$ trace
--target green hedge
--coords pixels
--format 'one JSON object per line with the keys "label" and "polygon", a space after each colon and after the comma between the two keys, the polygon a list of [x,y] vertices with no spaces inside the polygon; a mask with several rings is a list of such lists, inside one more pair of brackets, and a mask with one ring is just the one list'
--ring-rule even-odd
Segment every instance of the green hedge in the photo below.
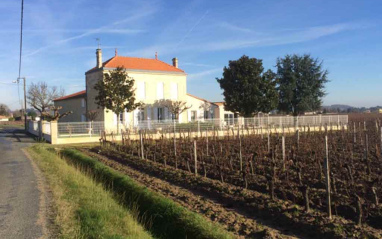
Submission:
{"label": "green hedge", "polygon": [[139,185],[133,180],[127,176],[114,170],[107,166],[73,149],[65,149],[61,151],[64,157],[71,162],[87,169],[106,187],[112,185],[112,189],[118,196],[123,197],[123,200],[126,205],[138,211],[140,217],[153,222],[149,229],[157,238],[185,238],[189,239],[194,238],[234,238],[231,234],[223,229],[217,224],[213,224],[198,214],[194,213],[157,193],[151,191],[144,187]]}

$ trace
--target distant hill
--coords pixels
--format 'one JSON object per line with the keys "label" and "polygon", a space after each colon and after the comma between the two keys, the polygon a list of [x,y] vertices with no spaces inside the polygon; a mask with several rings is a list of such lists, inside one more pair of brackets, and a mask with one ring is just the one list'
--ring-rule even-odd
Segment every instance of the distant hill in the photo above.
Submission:
{"label": "distant hill", "polygon": [[345,112],[349,113],[352,112],[363,112],[367,111],[374,112],[378,112],[379,109],[382,109],[382,106],[377,106],[366,108],[368,107],[355,107],[347,105],[339,104],[332,104],[334,105],[326,106],[322,106],[322,110],[328,112]]}
{"label": "distant hill", "polygon": [[348,111],[346,110],[351,109],[355,108],[355,107],[347,105],[339,104],[332,104],[334,105],[326,106],[322,106],[323,109],[334,110],[340,109],[342,111]]}

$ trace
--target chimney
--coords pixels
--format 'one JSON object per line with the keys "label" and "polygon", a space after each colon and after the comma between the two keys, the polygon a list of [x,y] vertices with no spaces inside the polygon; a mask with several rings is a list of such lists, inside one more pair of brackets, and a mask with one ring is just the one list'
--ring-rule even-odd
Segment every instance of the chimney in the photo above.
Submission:
{"label": "chimney", "polygon": [[155,59],[158,60],[158,54],[159,53],[155,52]]}
{"label": "chimney", "polygon": [[172,59],[173,65],[175,68],[178,68],[178,60],[176,57]]}
{"label": "chimney", "polygon": [[118,56],[118,50],[119,49],[115,48],[115,56]]}
{"label": "chimney", "polygon": [[99,47],[96,51],[96,55],[97,65],[96,64],[97,68],[102,68],[102,51]]}

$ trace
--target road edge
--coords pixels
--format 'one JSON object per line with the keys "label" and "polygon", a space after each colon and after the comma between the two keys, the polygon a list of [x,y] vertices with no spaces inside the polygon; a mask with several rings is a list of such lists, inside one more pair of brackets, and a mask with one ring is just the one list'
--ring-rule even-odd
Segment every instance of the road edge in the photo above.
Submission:
{"label": "road edge", "polygon": [[21,150],[31,163],[33,169],[33,173],[35,174],[37,181],[37,188],[39,192],[39,204],[38,219],[36,223],[37,225],[41,226],[42,235],[39,239],[52,238],[57,238],[59,231],[58,226],[54,222],[55,215],[55,211],[53,199],[50,188],[43,174],[40,169],[34,161],[27,150],[27,147],[21,149]]}

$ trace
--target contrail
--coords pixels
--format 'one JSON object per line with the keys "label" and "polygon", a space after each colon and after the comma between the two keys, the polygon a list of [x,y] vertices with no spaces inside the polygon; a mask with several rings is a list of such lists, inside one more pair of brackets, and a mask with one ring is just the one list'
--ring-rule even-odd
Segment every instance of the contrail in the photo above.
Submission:
{"label": "contrail", "polygon": [[30,53],[23,55],[27,57],[34,55],[42,51],[62,44],[78,39],[91,35],[98,33],[100,33],[106,30],[111,31],[109,28],[112,26],[118,25],[124,23],[144,17],[150,15],[156,11],[151,10],[146,12],[138,14],[113,22],[113,23],[102,26],[96,29],[91,29],[81,34],[61,40],[54,43],[37,49]]}
{"label": "contrail", "polygon": [[209,11],[207,10],[204,14],[193,26],[186,34],[176,46],[175,49],[176,50],[179,46],[188,36],[194,29],[204,18],[208,13]]}

